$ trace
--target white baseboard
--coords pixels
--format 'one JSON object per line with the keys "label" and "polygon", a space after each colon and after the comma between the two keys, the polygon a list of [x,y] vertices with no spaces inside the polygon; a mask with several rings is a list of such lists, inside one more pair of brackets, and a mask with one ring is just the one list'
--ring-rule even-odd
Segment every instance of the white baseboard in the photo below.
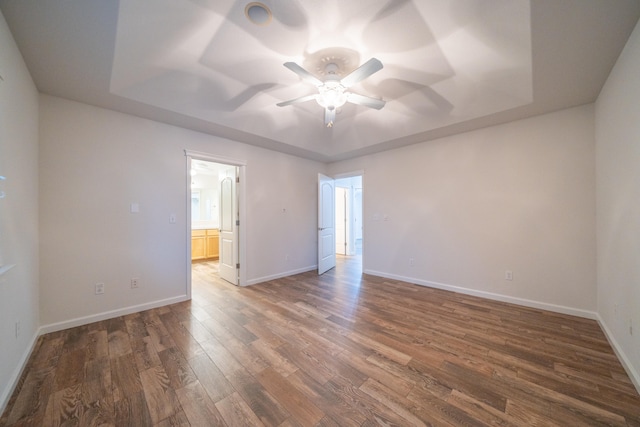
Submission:
{"label": "white baseboard", "polygon": [[132,306],[100,313],[93,315],[76,318],[64,321],[41,326],[39,330],[39,335],[49,333],[100,321],[147,310],[164,306],[189,300],[188,295],[181,295],[183,296],[174,297],[162,300],[153,301],[148,303]]}
{"label": "white baseboard", "polygon": [[596,320],[599,324],[614,351],[624,368],[636,389],[640,394],[640,375],[615,339],[613,334],[599,314],[595,312],[552,304],[481,291],[413,278],[407,277],[370,270],[365,270],[364,273],[376,276],[434,288],[500,301],[524,306],[539,309]]}
{"label": "white baseboard", "polygon": [[15,371],[5,389],[1,390],[0,399],[0,414],[3,413],[10,398],[13,393],[23,371],[26,366],[37,341],[38,337],[44,334],[62,330],[95,322],[151,309],[189,300],[187,295],[180,296],[124,308],[100,313],[93,315],[72,319],[65,321],[41,326],[36,332],[32,339],[31,344],[23,354]]}
{"label": "white baseboard", "polygon": [[640,374],[636,370],[614,337],[611,331],[607,326],[603,319],[597,313],[597,320],[600,326],[604,332],[607,339],[612,347],[616,355],[620,361],[631,380],[639,394],[640,392]]}
{"label": "white baseboard", "polygon": [[586,318],[596,320],[598,317],[596,312],[580,309],[559,305],[547,303],[515,297],[451,285],[419,279],[370,270],[364,270],[366,274],[407,282],[413,284],[455,292],[489,299],[539,309]]}
{"label": "white baseboard", "polygon": [[388,279],[398,280],[412,284],[470,295],[524,306],[534,308],[596,320],[601,328],[619,360],[636,389],[640,394],[640,375],[618,343],[613,335],[607,325],[597,312],[568,307],[560,305],[552,304],[488,292],[454,286],[441,283],[401,276],[394,274],[390,274],[372,270],[365,270],[364,273]]}
{"label": "white baseboard", "polygon": [[35,346],[39,335],[39,331],[36,331],[32,338],[29,346],[25,350],[20,359],[16,369],[12,375],[9,381],[1,392],[0,397],[0,414],[3,414],[10,399],[25,368]]}
{"label": "white baseboard", "polygon": [[314,266],[309,266],[294,270],[292,270],[272,275],[249,280],[247,280],[246,285],[247,286],[253,285],[281,278],[303,273],[317,269],[317,265],[312,265]]}

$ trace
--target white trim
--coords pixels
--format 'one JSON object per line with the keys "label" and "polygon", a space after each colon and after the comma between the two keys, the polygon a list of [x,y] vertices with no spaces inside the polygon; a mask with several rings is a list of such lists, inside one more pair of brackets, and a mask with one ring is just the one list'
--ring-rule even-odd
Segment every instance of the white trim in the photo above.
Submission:
{"label": "white trim", "polygon": [[3,413],[9,400],[12,395],[34,349],[39,336],[53,332],[84,325],[100,321],[130,314],[181,302],[187,301],[191,299],[184,295],[183,296],[175,297],[138,305],[73,319],[66,321],[41,326],[36,332],[32,338],[31,343],[24,352],[18,364],[18,369],[15,370],[8,383],[6,388],[0,392],[0,414]]}
{"label": "white trim", "polygon": [[165,306],[181,302],[188,301],[189,299],[186,295],[161,300],[153,301],[148,303],[132,306],[100,313],[93,315],[76,318],[67,321],[59,322],[41,326],[39,330],[39,335],[45,334],[92,323],[113,318]]}
{"label": "white trim", "polygon": [[209,153],[195,151],[184,149],[185,156],[195,158],[199,160],[210,161],[210,162],[219,163],[236,166],[246,166],[246,161],[233,158],[230,158]]}
{"label": "white trim", "polygon": [[614,336],[604,321],[597,312],[597,320],[605,335],[610,344],[636,389],[640,394],[640,373],[637,372],[628,358],[614,337]]}
{"label": "white trim", "polygon": [[254,285],[260,283],[267,282],[273,280],[298,274],[304,273],[310,271],[317,270],[317,264],[312,266],[305,267],[298,269],[267,276],[265,276],[247,281],[246,286]]}
{"label": "white trim", "polygon": [[5,388],[1,391],[0,400],[0,414],[3,414],[9,401],[15,390],[31,355],[37,342],[38,338],[41,334],[40,330],[37,330],[31,340],[31,344],[26,349],[19,360],[18,367],[11,376]]}
{"label": "white trim", "polygon": [[553,304],[488,292],[475,290],[457,286],[413,278],[371,270],[364,270],[364,273],[385,278],[403,281],[408,283],[460,293],[523,306],[533,308],[539,309],[596,320],[598,316],[596,312]]}
{"label": "white trim", "polygon": [[186,264],[186,274],[185,293],[188,299],[191,299],[192,295],[192,266],[192,224],[191,220],[192,216],[191,207],[192,203],[191,198],[192,198],[191,185],[191,176],[190,172],[192,167],[192,156],[188,155],[185,156],[186,162],[186,171],[185,169],[186,181],[186,219],[185,244],[187,249],[185,262]]}
{"label": "white trim", "polygon": [[338,174],[332,176],[335,180],[360,176],[364,176],[364,170],[358,170],[356,171],[346,172]]}

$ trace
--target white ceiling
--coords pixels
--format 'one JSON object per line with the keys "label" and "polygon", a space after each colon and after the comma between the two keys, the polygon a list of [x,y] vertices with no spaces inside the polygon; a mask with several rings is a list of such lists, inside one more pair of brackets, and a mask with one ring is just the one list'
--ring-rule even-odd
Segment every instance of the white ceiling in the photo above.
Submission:
{"label": "white ceiling", "polygon": [[[256,26],[245,17],[245,7],[254,0],[50,0],[0,0],[0,5],[39,91],[312,159],[331,162],[594,101],[640,15],[639,0],[288,0],[262,0],[274,15],[270,25]],[[276,103],[314,93],[316,89],[281,64],[292,60],[322,79],[324,63],[337,62],[344,76],[374,56],[384,63],[384,68],[350,89],[354,92],[387,101],[381,111],[348,103],[340,109],[334,128],[324,128],[324,110],[314,101],[278,108]]]}

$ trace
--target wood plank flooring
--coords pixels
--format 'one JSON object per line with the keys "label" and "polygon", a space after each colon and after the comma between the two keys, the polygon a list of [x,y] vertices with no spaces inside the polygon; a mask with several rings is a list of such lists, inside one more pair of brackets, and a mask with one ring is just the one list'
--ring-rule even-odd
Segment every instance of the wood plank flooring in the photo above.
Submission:
{"label": "wood plank flooring", "polygon": [[362,276],[358,266],[342,259],[337,268],[320,277],[311,272],[245,288],[237,288],[218,279],[204,262],[194,268],[192,301],[186,302],[53,333],[41,337],[0,423],[7,426],[210,426],[371,426],[375,425],[498,426],[640,426],[640,398],[596,322],[369,276]]}

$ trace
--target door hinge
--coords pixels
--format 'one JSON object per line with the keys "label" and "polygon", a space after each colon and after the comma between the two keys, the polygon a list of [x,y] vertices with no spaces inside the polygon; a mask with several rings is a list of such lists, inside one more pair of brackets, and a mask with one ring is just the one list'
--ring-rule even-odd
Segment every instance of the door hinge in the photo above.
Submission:
{"label": "door hinge", "polygon": [[240,183],[240,179],[238,175],[236,178],[236,183]]}
{"label": "door hinge", "polygon": [[240,225],[240,221],[238,220],[236,220],[236,226],[239,226]]}
{"label": "door hinge", "polygon": [[240,268],[240,264],[238,262],[236,265],[237,270],[238,269]]}

